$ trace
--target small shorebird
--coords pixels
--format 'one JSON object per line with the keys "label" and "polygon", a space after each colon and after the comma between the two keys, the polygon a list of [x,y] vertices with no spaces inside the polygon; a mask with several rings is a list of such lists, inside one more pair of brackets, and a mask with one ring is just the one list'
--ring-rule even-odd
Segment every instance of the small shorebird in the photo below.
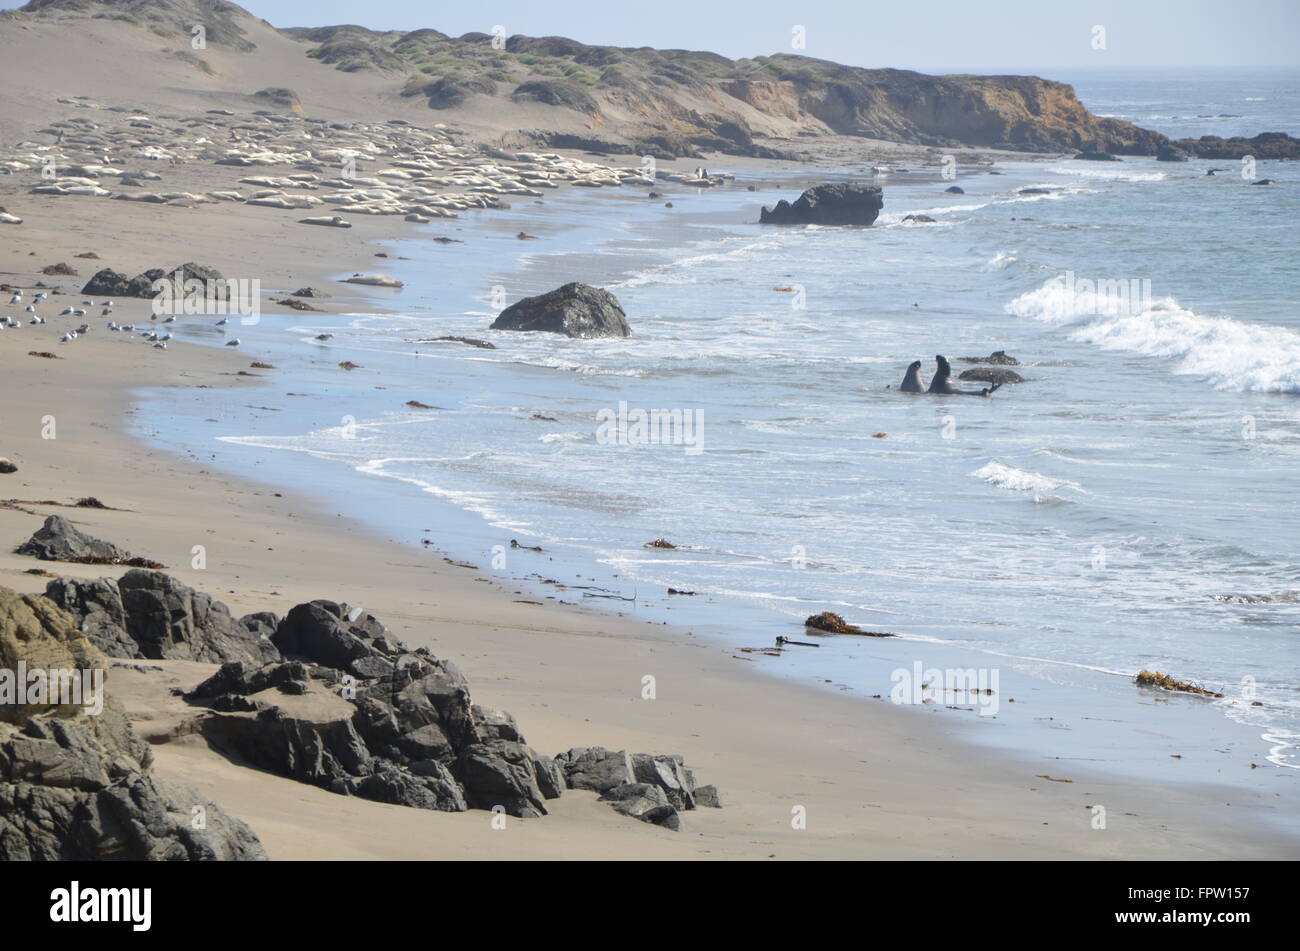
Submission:
{"label": "small shorebird", "polygon": [[228,341],[224,344],[229,347],[236,347],[240,345],[240,341],[239,338],[234,338]]}
{"label": "small shorebird", "polygon": [[228,318],[223,318],[216,323],[216,326],[225,326],[228,322]]}
{"label": "small shorebird", "polygon": [[61,342],[65,343],[74,341],[77,336],[75,332],[66,332],[61,338]]}

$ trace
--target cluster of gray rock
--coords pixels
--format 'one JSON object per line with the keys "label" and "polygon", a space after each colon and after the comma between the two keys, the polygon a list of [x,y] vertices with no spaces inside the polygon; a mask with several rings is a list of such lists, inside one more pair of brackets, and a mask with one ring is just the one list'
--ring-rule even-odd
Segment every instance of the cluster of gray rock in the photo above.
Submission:
{"label": "cluster of gray rock", "polygon": [[582,749],[551,758],[530,748],[511,714],[473,704],[466,679],[453,663],[434,657],[427,648],[407,649],[373,614],[325,599],[298,605],[282,619],[266,611],[235,619],[225,605],[161,572],[132,570],[116,581],[57,579],[47,584],[46,597],[73,616],[82,634],[109,657],[220,661],[223,666],[184,698],[205,711],[196,728],[216,749],[243,762],[342,794],[436,811],[499,810],[517,818],[547,815],[546,803],[568,788],[594,789],[623,814],[676,830],[679,811],[721,803],[714,787],[699,787],[680,757]]}
{"label": "cluster of gray rock", "polygon": [[132,278],[106,267],[92,276],[82,289],[82,293],[99,297],[144,298],[154,298],[158,293],[154,286],[155,281],[173,279],[179,272],[182,289],[185,281],[196,280],[204,282],[204,297],[209,289],[220,299],[224,299],[228,294],[222,274],[214,268],[189,262],[170,268],[152,268]]}
{"label": "cluster of gray rock", "polygon": [[569,788],[594,790],[617,811],[640,820],[675,830],[680,828],[679,811],[705,807],[722,808],[721,796],[714,785],[696,785],[693,771],[686,767],[680,755],[629,754],[624,751],[611,751],[601,747],[571,749],[555,757]]}
{"label": "cluster of gray rock", "polygon": [[[80,708],[46,703],[23,704],[0,702],[0,860],[246,860],[267,858],[260,842],[245,823],[230,817],[193,787],[152,775],[152,749],[130,726],[122,707],[110,695],[96,716]],[[0,668],[14,670],[21,661],[49,668],[87,670],[107,668],[108,660],[77,628],[74,619],[45,599],[0,588]]]}

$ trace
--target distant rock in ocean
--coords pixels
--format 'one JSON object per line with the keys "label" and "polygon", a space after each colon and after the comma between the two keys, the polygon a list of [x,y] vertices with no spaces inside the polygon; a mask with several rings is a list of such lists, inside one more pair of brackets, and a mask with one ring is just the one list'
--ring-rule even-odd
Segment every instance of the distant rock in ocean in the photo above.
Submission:
{"label": "distant rock in ocean", "polygon": [[626,337],[632,335],[624,311],[615,296],[608,291],[578,282],[572,282],[550,292],[521,300],[502,311],[492,324],[490,329],[556,333],[575,338]]}
{"label": "distant rock in ocean", "polygon": [[838,183],[818,186],[807,190],[793,203],[783,200],[779,201],[774,209],[761,208],[760,224],[872,225],[883,207],[883,195],[881,187],[852,183]]}

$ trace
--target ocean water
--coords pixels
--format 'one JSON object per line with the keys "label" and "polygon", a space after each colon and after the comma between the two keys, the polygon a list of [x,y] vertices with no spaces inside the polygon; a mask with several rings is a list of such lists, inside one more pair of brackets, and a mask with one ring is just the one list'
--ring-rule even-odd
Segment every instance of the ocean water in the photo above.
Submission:
{"label": "ocean water", "polygon": [[[267,316],[240,336],[279,367],[272,387],[214,404],[209,393],[146,393],[143,433],[215,464],[305,490],[415,546],[422,541],[548,595],[676,622],[728,646],[766,646],[779,634],[804,639],[802,618],[827,609],[894,639],[838,638],[755,662],[755,668],[866,696],[889,696],[899,669],[958,666],[998,671],[1005,703],[992,718],[953,711],[974,739],[1154,776],[1243,784],[1293,801],[1300,714],[1300,182],[1294,164],[1259,162],[1255,174],[1280,184],[1253,187],[1234,163],[1026,161],[961,172],[962,195],[948,195],[932,167],[882,175],[886,209],[873,229],[758,227],[758,207],[830,177],[871,177],[867,155],[861,168],[773,177],[738,173],[736,185],[710,191],[663,187],[673,209],[638,192],[565,190],[493,215],[502,227],[429,226],[464,243],[394,242],[385,269],[408,282],[393,314]],[[1207,84],[1171,77],[1076,80],[1088,106],[1175,134],[1300,133],[1300,75],[1268,73]],[[628,311],[633,338],[586,341],[488,331],[496,306],[576,279],[609,287]],[[996,349],[1018,357],[1025,380],[985,399],[898,393],[908,362],[979,357]],[[690,438],[667,444],[619,444],[600,424],[624,410],[666,410],[691,423]],[[1143,667],[1202,683],[1226,697],[1159,702],[1131,682]],[[1139,289],[1123,300],[1088,295],[1088,280]],[[496,350],[426,340],[443,334],[490,339]],[[220,343],[215,327],[189,325],[180,338]],[[1198,116],[1238,111],[1235,124]],[[936,224],[903,223],[922,212]],[[677,549],[645,547],[664,537]]]}

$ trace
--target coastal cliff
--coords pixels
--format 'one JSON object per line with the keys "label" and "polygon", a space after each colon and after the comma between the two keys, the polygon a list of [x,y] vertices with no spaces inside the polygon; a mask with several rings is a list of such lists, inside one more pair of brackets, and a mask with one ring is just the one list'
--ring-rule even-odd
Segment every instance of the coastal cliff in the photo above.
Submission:
{"label": "coastal cliff", "polygon": [[[612,154],[648,154],[665,159],[714,152],[768,158],[797,158],[824,136],[849,136],[935,148],[980,147],[1029,152],[1093,151],[1124,155],[1154,155],[1171,145],[1167,136],[1090,112],[1067,84],[1031,76],[928,75],[906,70],[848,66],[800,55],[782,54],[732,60],[711,52],[589,45],[565,37],[497,36],[477,32],[452,37],[437,30],[377,31],[354,25],[276,29],[235,4],[215,0],[34,0],[19,10],[0,12],[0,32],[39,23],[102,32],[116,49],[138,40],[141,54],[159,58],[158,39],[175,40],[177,49],[163,49],[179,79],[201,93],[224,91],[262,77],[243,94],[310,111],[312,95],[333,112],[372,112],[376,101],[410,116],[427,106],[436,116],[505,147],[576,148]],[[1248,141],[1179,143],[1192,156],[1300,158],[1300,140],[1280,135],[1262,152]],[[202,26],[202,46],[194,45],[196,24]]]}

